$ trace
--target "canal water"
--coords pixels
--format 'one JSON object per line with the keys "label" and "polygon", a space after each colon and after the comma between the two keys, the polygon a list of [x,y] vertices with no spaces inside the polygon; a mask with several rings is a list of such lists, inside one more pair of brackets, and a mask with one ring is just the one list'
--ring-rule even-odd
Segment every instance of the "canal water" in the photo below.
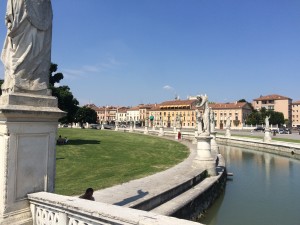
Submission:
{"label": "canal water", "polygon": [[249,149],[227,146],[220,146],[220,153],[224,156],[226,163],[227,171],[234,174],[227,183],[226,189],[223,195],[219,197],[213,206],[209,208],[206,214],[199,222],[208,225],[300,225],[300,161],[272,154],[255,151]]}

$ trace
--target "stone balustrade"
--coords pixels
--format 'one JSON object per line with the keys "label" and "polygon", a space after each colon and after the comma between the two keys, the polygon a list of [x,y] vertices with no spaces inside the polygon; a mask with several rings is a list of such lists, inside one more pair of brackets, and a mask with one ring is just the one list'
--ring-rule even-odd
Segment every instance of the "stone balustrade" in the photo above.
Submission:
{"label": "stone balustrade", "polygon": [[65,196],[44,192],[38,192],[40,193],[29,194],[28,197],[32,214],[33,225],[106,225],[110,224],[119,225],[148,225],[152,224],[159,225],[199,225],[199,223],[175,218],[144,211],[128,208],[117,206],[99,202],[90,201],[73,197]]}

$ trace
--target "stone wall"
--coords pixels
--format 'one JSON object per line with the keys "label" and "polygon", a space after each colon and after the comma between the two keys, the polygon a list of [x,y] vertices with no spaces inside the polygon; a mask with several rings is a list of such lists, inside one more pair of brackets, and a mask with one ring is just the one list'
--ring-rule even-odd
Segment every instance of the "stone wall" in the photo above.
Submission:
{"label": "stone wall", "polygon": [[285,142],[280,142],[272,141],[267,143],[260,140],[234,137],[228,138],[218,136],[216,141],[220,144],[235,146],[240,147],[247,147],[252,149],[261,151],[280,155],[297,159],[300,159],[300,145],[298,144],[289,143]]}

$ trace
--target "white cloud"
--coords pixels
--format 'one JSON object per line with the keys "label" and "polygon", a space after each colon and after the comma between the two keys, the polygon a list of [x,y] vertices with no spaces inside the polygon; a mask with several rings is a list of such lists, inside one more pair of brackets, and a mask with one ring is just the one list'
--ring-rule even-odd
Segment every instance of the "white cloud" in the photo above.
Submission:
{"label": "white cloud", "polygon": [[65,69],[62,71],[65,77],[68,78],[72,79],[73,78],[80,78],[86,76],[88,76],[101,73],[108,70],[111,70],[124,64],[118,61],[114,58],[112,57],[108,57],[105,61],[94,65],[84,65],[79,68],[71,69]]}
{"label": "white cloud", "polygon": [[169,85],[165,85],[163,88],[163,89],[168,90],[173,90],[174,88]]}

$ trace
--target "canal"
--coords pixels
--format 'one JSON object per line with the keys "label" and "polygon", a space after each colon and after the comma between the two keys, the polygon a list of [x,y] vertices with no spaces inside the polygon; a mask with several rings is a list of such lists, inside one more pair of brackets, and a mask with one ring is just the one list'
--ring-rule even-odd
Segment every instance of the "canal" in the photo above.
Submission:
{"label": "canal", "polygon": [[227,170],[235,175],[229,179],[224,193],[207,212],[204,217],[199,222],[209,225],[300,225],[300,161],[272,154],[255,151],[249,149],[229,146],[220,146],[220,153],[225,157]]}

